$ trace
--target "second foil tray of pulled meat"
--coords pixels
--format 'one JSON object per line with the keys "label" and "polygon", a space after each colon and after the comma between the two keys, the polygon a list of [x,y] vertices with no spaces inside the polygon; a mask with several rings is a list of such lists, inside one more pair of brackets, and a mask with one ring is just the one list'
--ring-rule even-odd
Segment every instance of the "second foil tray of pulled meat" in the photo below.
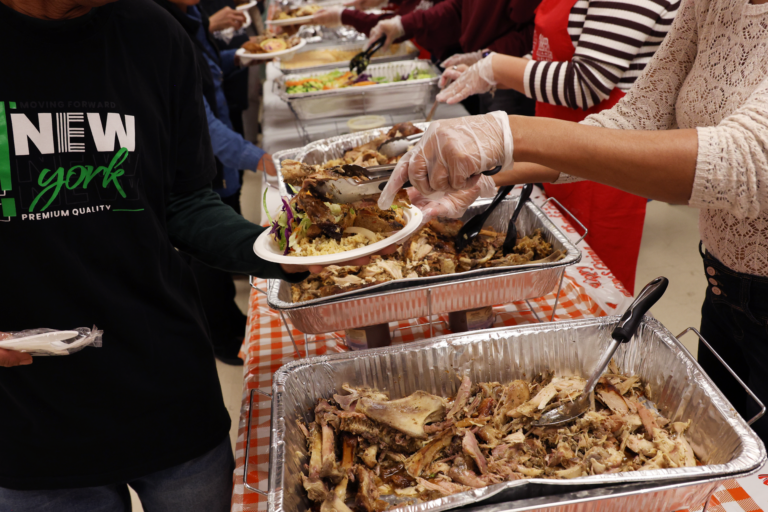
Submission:
{"label": "second foil tray of pulled meat", "polygon": [[408,503],[419,503],[507,481],[534,478],[569,479],[609,473],[694,466],[698,463],[685,434],[691,422],[671,422],[658,413],[639,377],[622,375],[613,361],[597,386],[589,411],[569,424],[557,427],[535,427],[531,424],[546,411],[577,398],[586,382],[578,377],[553,377],[551,373],[539,375],[531,381],[518,380],[505,384],[495,382],[474,384],[465,376],[455,397],[448,399],[419,391],[405,398],[390,400],[387,394],[368,389],[342,386],[346,394],[337,394],[330,400],[320,400],[314,411],[314,422],[299,425],[306,436],[309,456],[302,478],[303,486],[313,504],[312,510],[323,512],[381,512]]}

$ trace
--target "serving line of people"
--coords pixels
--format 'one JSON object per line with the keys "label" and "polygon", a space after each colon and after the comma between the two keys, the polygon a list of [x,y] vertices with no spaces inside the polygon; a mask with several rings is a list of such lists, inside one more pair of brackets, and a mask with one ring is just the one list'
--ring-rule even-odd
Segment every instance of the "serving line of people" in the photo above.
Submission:
{"label": "serving line of people", "polygon": [[[205,312],[190,266],[176,248],[219,270],[297,282],[314,269],[265,263],[252,252],[253,242],[264,229],[243,219],[210,187],[217,174],[216,154],[224,167],[228,157],[215,151],[211,124],[222,123],[217,92],[204,84],[204,68],[216,72],[196,41],[168,11],[147,0],[0,0],[0,44],[13,78],[0,81],[4,137],[0,138],[3,172],[3,205],[12,198],[20,211],[51,214],[44,222],[22,222],[18,216],[1,223],[3,286],[0,330],[15,331],[43,325],[56,329],[95,324],[104,331],[102,347],[62,358],[35,358],[0,349],[0,375],[0,436],[6,441],[0,461],[0,510],[130,510],[129,483],[138,493],[145,510],[227,511],[233,463],[228,436],[230,421],[221,395]],[[750,386],[765,398],[767,386],[768,282],[764,184],[768,161],[768,0],[683,0],[669,35],[622,100],[579,123],[496,113],[433,123],[418,146],[400,162],[380,201],[385,208],[407,178],[415,186],[410,197],[429,215],[459,215],[482,193],[492,193],[496,185],[592,181],[641,196],[700,208],[707,290],[702,331]],[[537,65],[493,55],[472,64],[444,94],[454,100],[483,68],[486,81],[489,63],[497,88],[514,88],[522,63],[534,85],[545,83],[546,96],[516,87],[542,103],[548,101],[553,66],[567,75],[559,91],[569,89],[568,71],[584,74],[580,92],[620,88],[636,58],[614,83],[616,62],[599,62],[597,66]],[[80,112],[72,105],[90,102],[79,146],[56,146],[51,118]],[[403,14],[391,36],[406,36],[410,21],[444,5],[454,5],[450,18],[461,34],[475,23],[470,3],[445,0],[431,8]],[[45,179],[57,168],[75,173],[89,165],[115,168],[111,178],[46,189]],[[742,391],[731,385],[706,350],[700,350],[701,363],[742,414],[751,412]],[[536,22],[545,39],[562,41],[562,23]],[[589,29],[587,14],[577,43],[583,50],[586,36],[612,37],[603,28]],[[63,215],[71,206],[110,206],[86,217]],[[506,169],[492,180],[477,177],[476,172],[499,165]],[[467,63],[488,45],[462,44]],[[563,48],[552,52],[552,61],[572,61]],[[562,20],[566,12],[553,4],[552,17]],[[180,428],[189,416],[194,410],[194,428]],[[766,419],[754,425],[766,440]],[[493,41],[519,36],[498,32]],[[597,92],[592,108],[607,100]],[[638,48],[651,44],[655,28]],[[46,205],[32,199],[44,192]],[[510,12],[506,3],[493,12]],[[540,42],[533,59],[543,54]]]}
{"label": "serving line of people", "polygon": [[[768,244],[765,240],[768,167],[768,0],[683,0],[668,35],[626,95],[613,106],[576,123],[545,117],[508,116],[496,113],[434,123],[415,148],[401,159],[380,199],[379,207],[388,207],[396,191],[409,179],[420,199],[441,191],[446,197],[424,205],[437,211],[446,207],[459,215],[480,193],[484,180],[476,171],[503,164],[505,170],[494,177],[495,186],[528,183],[572,183],[588,180],[643,197],[698,208],[707,293],[702,309],[702,334],[761,399],[768,402]],[[744,417],[755,415],[755,406],[704,346],[699,349],[699,362]],[[529,75],[535,64],[495,57],[490,61],[496,85],[524,88],[520,78],[526,67]],[[490,66],[479,61],[455,87],[463,88]],[[763,418],[752,426],[763,439],[768,439],[768,419]]]}
{"label": "serving line of people", "polygon": [[[373,29],[369,28],[370,19],[365,17],[365,23],[361,22],[359,16],[348,9],[341,12],[341,21],[370,34],[369,44],[385,35],[385,50],[393,43],[413,38],[416,43],[430,51],[434,60],[439,61],[458,53],[493,51],[521,57],[531,51],[533,42],[533,19],[538,0],[442,0],[433,3],[429,2],[402,3],[396,15],[382,14]],[[497,110],[503,110],[510,114],[534,115],[534,101],[516,91],[506,90],[495,95],[489,94],[479,95],[477,108],[467,105],[469,113],[485,113]],[[327,18],[333,23],[338,23],[337,17],[321,12],[316,15],[315,21],[322,22]]]}
{"label": "serving line of people", "polygon": [[[432,55],[437,61],[457,51],[441,63],[445,71],[439,83],[442,88],[454,80],[438,97],[439,101],[453,103],[475,99],[479,106],[473,110],[473,103],[465,104],[472,114],[504,110],[507,114],[530,115],[576,121],[615,105],[630,88],[661,44],[676,14],[680,0],[620,0],[610,3],[588,0],[545,0],[541,2],[444,0],[433,4],[400,4],[397,13],[374,15],[351,9],[338,8],[321,11],[315,15],[315,22],[337,25],[343,22],[370,34],[369,44],[384,35],[387,45],[410,37],[439,50]],[[590,244],[629,291],[633,291],[647,200],[642,197],[594,182],[544,184],[545,189],[586,225]],[[488,177],[482,184],[481,196],[494,195],[493,181]],[[466,204],[471,195],[451,198]],[[373,27],[369,25],[376,19],[380,21]]]}

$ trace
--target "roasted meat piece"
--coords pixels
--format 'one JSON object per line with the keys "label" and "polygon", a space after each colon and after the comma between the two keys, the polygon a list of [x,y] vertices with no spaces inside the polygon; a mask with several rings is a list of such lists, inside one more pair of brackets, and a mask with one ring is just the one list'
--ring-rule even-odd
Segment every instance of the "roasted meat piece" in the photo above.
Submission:
{"label": "roasted meat piece", "polygon": [[[696,457],[685,435],[691,421],[669,423],[644,396],[638,376],[623,376],[613,362],[609,372],[600,381],[590,410],[567,425],[543,428],[531,425],[546,410],[574,400],[583,390],[586,381],[578,377],[556,377],[550,372],[539,374],[532,381],[516,380],[506,384],[487,382],[474,385],[468,376],[463,377],[454,398],[448,400],[420,391],[397,401],[370,389],[343,386],[344,394],[334,395],[335,405],[320,399],[315,410],[315,421],[304,428],[309,448],[309,462],[302,480],[309,496],[324,512],[339,511],[369,512],[386,510],[391,506],[379,497],[386,495],[411,498],[421,502],[507,481],[531,478],[571,479],[584,476],[629,471],[696,466]],[[336,461],[335,445],[341,446],[341,461]],[[326,440],[328,430],[336,436],[334,441]]]}
{"label": "roasted meat piece", "polygon": [[416,127],[410,122],[404,122],[394,125],[388,132],[385,138],[389,139],[399,137],[405,137],[417,134],[424,131]]}

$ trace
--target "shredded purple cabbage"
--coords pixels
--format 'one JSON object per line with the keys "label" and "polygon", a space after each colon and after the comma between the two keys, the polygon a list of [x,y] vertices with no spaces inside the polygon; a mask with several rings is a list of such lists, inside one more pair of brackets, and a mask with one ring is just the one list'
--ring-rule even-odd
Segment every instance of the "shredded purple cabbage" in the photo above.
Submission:
{"label": "shredded purple cabbage", "polygon": [[285,246],[284,255],[287,255],[289,251],[289,240],[292,233],[292,225],[294,217],[290,205],[285,198],[281,197],[284,207],[285,213],[286,211],[287,227],[284,229],[283,234],[285,241]]}
{"label": "shredded purple cabbage", "polygon": [[293,215],[292,210],[289,203],[288,202],[284,197],[281,197],[284,207],[284,211],[286,212],[287,220],[287,224],[290,229],[291,226],[294,218]]}
{"label": "shredded purple cabbage", "polygon": [[372,77],[370,74],[366,73],[361,73],[352,82],[353,83],[357,83],[366,81],[370,81]]}

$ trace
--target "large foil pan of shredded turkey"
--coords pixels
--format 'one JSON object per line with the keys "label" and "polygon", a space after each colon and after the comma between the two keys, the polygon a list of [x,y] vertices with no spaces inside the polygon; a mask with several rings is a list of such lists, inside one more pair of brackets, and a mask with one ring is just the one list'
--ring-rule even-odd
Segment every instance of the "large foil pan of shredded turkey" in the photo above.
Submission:
{"label": "large foil pan of shredded turkey", "polygon": [[[610,340],[610,334],[619,316],[514,327],[444,336],[417,343],[298,360],[282,366],[273,377],[269,474],[269,510],[275,512],[306,512],[310,505],[300,479],[309,457],[305,439],[296,422],[309,422],[318,399],[342,392],[342,385],[362,386],[388,392],[393,400],[421,390],[446,397],[456,395],[461,375],[468,374],[473,382],[508,382],[515,379],[530,379],[539,373],[551,369],[556,375],[588,377]],[[621,345],[614,358],[624,374],[640,376],[650,389],[652,398],[662,415],[672,421],[692,421],[687,436],[702,466],[595,475],[569,480],[530,479],[506,482],[422,503],[398,505],[397,512],[435,512],[473,505],[472,510],[492,512],[540,509],[552,506],[567,510],[584,510],[573,504],[590,502],[589,510],[675,510],[702,505],[718,480],[745,476],[759,470],[767,460],[765,446],[715,386],[684,346],[658,321],[646,315],[637,334],[629,343]],[[595,500],[617,500],[612,508],[596,507]],[[626,503],[635,503],[639,508],[626,508]]]}
{"label": "large foil pan of shredded turkey", "polygon": [[[535,229],[541,229],[543,237],[557,250],[563,251],[565,257],[559,261],[513,266],[478,269],[460,273],[397,280],[331,296],[297,303],[292,302],[291,284],[280,280],[269,280],[267,296],[269,307],[284,312],[299,331],[310,334],[318,334],[449,312],[473,309],[543,296],[555,290],[565,267],[581,261],[581,252],[550,220],[540,208],[529,201],[518,218],[517,224],[519,236],[531,235]],[[485,223],[485,227],[506,233],[508,223],[520,197],[508,197],[501,202]],[[484,199],[472,204],[461,220],[465,221],[484,210],[492,200]]]}

